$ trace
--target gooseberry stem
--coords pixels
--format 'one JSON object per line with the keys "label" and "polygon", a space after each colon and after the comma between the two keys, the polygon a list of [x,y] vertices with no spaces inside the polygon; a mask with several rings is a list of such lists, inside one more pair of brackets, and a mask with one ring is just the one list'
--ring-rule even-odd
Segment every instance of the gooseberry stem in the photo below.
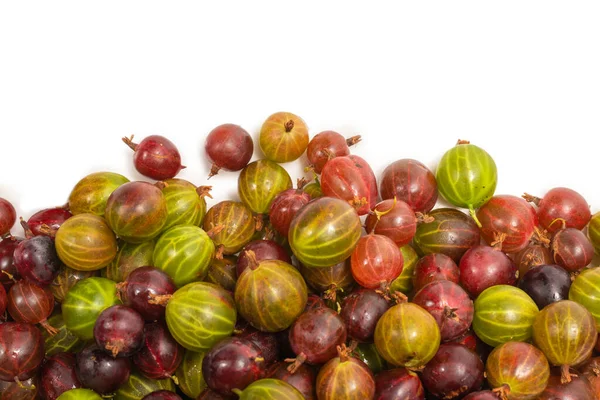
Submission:
{"label": "gooseberry stem", "polygon": [[479,220],[476,215],[476,210],[471,206],[469,206],[469,212],[471,216],[479,228],[483,227],[482,226],[481,222]]}
{"label": "gooseberry stem", "polygon": [[150,295],[149,293],[149,298],[148,302],[149,304],[166,306],[168,302],[169,302],[173,295],[172,294],[162,295],[158,295],[151,293]]}
{"label": "gooseberry stem", "polygon": [[212,186],[200,186],[196,188],[196,193],[197,193],[199,197],[203,198],[204,197],[213,198],[210,192],[212,190]]}
{"label": "gooseberry stem", "polygon": [[221,167],[216,164],[217,163],[213,163],[210,170],[208,177],[208,179],[209,179],[214,176],[218,174],[221,168]]}
{"label": "gooseberry stem", "polygon": [[129,138],[125,137],[122,138],[122,141],[127,145],[133,150],[135,151],[137,147],[137,144],[133,142],[134,135],[131,135]]}
{"label": "gooseberry stem", "polygon": [[361,135],[356,135],[346,139],[346,143],[349,147],[354,145],[361,141]]}
{"label": "gooseberry stem", "polygon": [[298,369],[306,360],[306,355],[302,352],[295,358],[288,358],[283,361],[292,363],[287,367],[287,369],[291,374],[294,374]]}

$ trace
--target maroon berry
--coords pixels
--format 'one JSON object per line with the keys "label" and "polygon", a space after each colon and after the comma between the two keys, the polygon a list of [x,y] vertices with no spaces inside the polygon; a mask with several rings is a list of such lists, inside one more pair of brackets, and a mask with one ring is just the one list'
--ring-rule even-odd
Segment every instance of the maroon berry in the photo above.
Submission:
{"label": "maroon berry", "polygon": [[541,400],[596,400],[596,395],[594,392],[592,387],[586,378],[573,371],[570,382],[566,383],[561,382],[561,374],[556,370],[554,370],[549,379],[545,391],[536,399]]}
{"label": "maroon berry", "polygon": [[16,280],[21,279],[14,263],[14,252],[18,245],[23,239],[13,237],[9,237],[0,241],[0,283],[8,289],[14,282]]}
{"label": "maroon berry", "polygon": [[14,264],[20,276],[25,279],[31,282],[42,286],[51,284],[54,279],[59,272],[62,264],[56,253],[54,242],[50,237],[44,236],[36,236],[24,240],[19,243],[14,252]]}
{"label": "maroon berry", "polygon": [[347,139],[340,134],[334,131],[328,130],[315,135],[308,144],[307,151],[307,157],[315,173],[320,174],[325,164],[331,159],[335,157],[340,157],[347,156],[351,153],[349,147],[357,143],[361,140],[361,136],[354,136]]}
{"label": "maroon berry", "polygon": [[13,322],[0,323],[0,381],[9,381],[22,382],[36,375],[44,357],[44,340],[39,330],[33,325],[25,323]]}
{"label": "maroon berry", "polygon": [[458,284],[446,280],[430,282],[418,292],[413,299],[414,303],[422,307],[430,313],[435,319],[439,327],[442,341],[450,341],[460,337],[467,332],[472,322],[474,310],[472,301],[467,293]]}
{"label": "maroon berry", "polygon": [[94,326],[94,338],[99,348],[103,349],[114,357],[128,357],[134,354],[143,345],[144,333],[144,320],[139,313],[131,308],[120,305],[115,305],[104,310],[98,317]]}
{"label": "maroon berry", "polygon": [[147,377],[151,379],[164,379],[172,377],[183,358],[184,348],[177,343],[170,333],[165,325],[161,323],[151,323],[144,326],[144,344],[140,350],[133,355],[133,361],[136,367]]}
{"label": "maroon berry", "polygon": [[472,248],[465,253],[461,259],[459,264],[460,274],[460,283],[465,290],[474,298],[486,289],[495,285],[514,285],[518,277],[518,269],[510,258],[500,250],[489,246],[481,245]]}
{"label": "maroon berry", "polygon": [[438,351],[431,361],[427,363],[421,375],[423,384],[429,393],[438,398],[449,399],[457,399],[474,390],[480,389],[482,385],[484,377],[484,364],[476,353],[462,345],[451,343],[441,345]]}
{"label": "maroon berry", "polygon": [[260,350],[266,366],[268,366],[273,364],[278,361],[280,355],[279,342],[276,334],[272,333],[259,331],[244,321],[246,325],[240,333],[236,333],[237,337],[248,340],[255,344]]}
{"label": "maroon berry", "polygon": [[252,251],[258,263],[265,260],[279,260],[291,264],[291,259],[288,253],[277,243],[271,240],[256,240],[247,244],[242,250],[237,261],[237,276],[240,277],[242,273],[250,264],[250,260],[247,253],[248,251]]}
{"label": "maroon berry", "polygon": [[464,334],[457,338],[447,342],[448,343],[456,343],[464,346],[478,353],[478,346],[480,345],[480,341],[476,335],[471,329],[464,333]]}
{"label": "maroon berry", "polygon": [[275,197],[270,206],[269,217],[271,224],[275,230],[285,237],[288,237],[289,228],[292,220],[299,210],[311,200],[310,195],[302,190],[306,182],[303,178],[298,181],[297,189],[289,189],[280,193]]}
{"label": "maroon berry", "polygon": [[133,135],[129,138],[124,137],[122,140],[134,151],[134,165],[137,171],[143,175],[152,179],[160,181],[170,179],[174,177],[185,167],[181,165],[181,157],[179,152],[175,145],[168,139],[159,135],[152,135],[145,138],[138,144],[133,143]]}
{"label": "maroon berry", "polygon": [[48,287],[43,288],[27,281],[22,280],[15,283],[8,292],[8,310],[11,316],[15,321],[20,322],[34,324],[40,323],[51,335],[57,333],[57,330],[48,324],[47,319],[51,314],[54,308],[54,296]]}
{"label": "maroon berry", "polygon": [[280,362],[274,365],[267,371],[266,378],[280,379],[296,388],[304,397],[307,400],[316,400],[315,386],[316,374],[313,368],[305,364],[298,367],[293,373],[288,370],[288,364],[284,362]]}
{"label": "maroon berry", "polygon": [[411,159],[403,159],[390,164],[384,171],[381,180],[380,189],[382,199],[394,199],[405,201],[415,212],[427,213],[432,210],[436,203],[438,198],[437,183],[434,174],[425,165],[418,161]]}
{"label": "maroon berry", "polygon": [[128,276],[126,281],[117,285],[120,294],[125,304],[138,312],[145,320],[150,322],[162,319],[165,313],[165,307],[159,303],[161,296],[171,295],[175,292],[176,287],[170,276],[157,268],[149,266],[135,268]]}
{"label": "maroon berry", "polygon": [[389,237],[400,247],[410,243],[416,232],[417,224],[417,219],[414,212],[408,204],[403,201],[399,200],[388,199],[378,203],[370,214],[366,217],[365,225],[367,233],[375,232],[375,233]]}
{"label": "maroon berry", "polygon": [[380,318],[391,306],[385,298],[374,290],[364,289],[360,289],[351,293],[344,298],[341,307],[340,316],[346,325],[349,337],[360,342],[373,342],[373,337],[376,325]]}
{"label": "maroon berry", "polygon": [[528,201],[532,202],[538,206],[537,214],[539,218],[540,225],[552,234],[562,228],[573,228],[581,230],[587,225],[591,218],[591,212],[587,201],[577,192],[567,188],[559,187],[549,190],[544,197],[540,198],[526,194],[523,197]]}
{"label": "maroon berry", "polygon": [[5,199],[0,197],[0,238],[10,232],[10,230],[16,221],[16,211],[13,205],[9,201]]}
{"label": "maroon berry", "polygon": [[494,393],[495,392],[489,390],[485,390],[485,391],[472,392],[462,399],[465,400],[499,400],[499,399],[498,395]]}
{"label": "maroon berry", "polygon": [[106,394],[115,392],[119,387],[129,379],[131,368],[131,364],[129,358],[114,358],[106,353],[95,345],[90,345],[83,349],[76,357],[77,375],[83,387],[91,389],[101,394]]}
{"label": "maroon berry", "polygon": [[259,348],[255,345],[251,341],[237,337],[231,337],[223,340],[215,345],[205,356],[202,363],[202,374],[209,388],[221,394],[226,395],[232,394],[232,389],[238,389],[242,390],[251,383],[263,377],[265,373],[265,361]]}
{"label": "maroon berry", "polygon": [[570,272],[576,272],[582,269],[591,263],[594,256],[594,248],[590,241],[584,233],[575,228],[568,228],[557,231],[552,240],[551,247],[555,262]]}
{"label": "maroon berry", "polygon": [[71,353],[59,353],[46,360],[41,370],[41,381],[42,385],[41,389],[43,396],[46,400],[54,400],[66,391],[73,389],[82,387],[76,373],[76,362],[75,355]]}
{"label": "maroon berry", "polygon": [[142,400],[181,400],[181,397],[179,396],[175,393],[171,391],[167,390],[159,390],[161,391],[156,391],[149,394],[145,396]]}
{"label": "maroon berry", "polygon": [[32,215],[27,221],[27,226],[34,236],[45,235],[53,238],[60,227],[66,220],[72,217],[72,213],[68,210],[62,207],[56,207],[42,210]]}
{"label": "maroon berry", "polygon": [[396,368],[379,373],[375,378],[376,390],[374,400],[395,400],[399,399],[412,400],[425,400],[424,388],[417,374],[404,368]]}
{"label": "maroon berry", "polygon": [[551,252],[546,245],[536,243],[532,243],[520,251],[512,255],[513,260],[519,271],[519,277],[522,278],[532,267],[543,265],[553,264],[553,258]]}
{"label": "maroon berry", "polygon": [[417,291],[429,283],[440,280],[448,280],[458,284],[459,278],[459,269],[453,259],[446,255],[439,253],[434,253],[423,256],[417,263],[414,270],[413,281],[414,290]]}
{"label": "maroon berry", "polygon": [[213,129],[206,138],[205,146],[205,150],[212,165],[209,178],[217,174],[220,169],[224,169],[228,171],[238,171],[242,169],[247,165],[251,158],[254,150],[253,140],[246,130],[237,125],[231,124],[223,124]]}
{"label": "maroon berry", "polygon": [[199,396],[196,400],[232,400],[236,398],[238,397],[235,395],[228,396],[224,396],[208,388],[206,388]]}

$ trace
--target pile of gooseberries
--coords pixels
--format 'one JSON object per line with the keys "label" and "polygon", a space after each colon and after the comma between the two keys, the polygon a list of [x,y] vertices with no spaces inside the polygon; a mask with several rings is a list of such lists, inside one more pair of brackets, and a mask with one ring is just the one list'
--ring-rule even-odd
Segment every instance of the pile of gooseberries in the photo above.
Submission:
{"label": "pile of gooseberries", "polygon": [[[378,178],[366,159],[352,153],[362,138],[329,130],[312,135],[306,121],[287,111],[270,115],[257,133],[257,141],[240,125],[228,123],[215,127],[204,140],[205,162],[214,186],[227,174],[237,174],[238,198],[211,200],[211,188],[176,177],[185,168],[176,144],[163,136],[151,135],[135,143],[131,137],[122,139],[133,151],[134,166],[140,175],[129,178],[114,172],[95,171],[74,184],[63,206],[46,208],[21,221],[11,201],[0,197],[0,400],[19,399],[71,400],[113,398],[117,400],[249,399],[314,400],[465,399],[469,400],[600,399],[600,268],[593,261],[600,251],[600,213],[593,215],[583,195],[569,188],[557,187],[540,196],[496,194],[498,170],[492,156],[485,150],[462,139],[442,156],[435,171],[415,159],[396,159]],[[283,163],[304,159],[306,176],[298,178],[296,188]],[[255,147],[263,153],[261,158],[252,161]]]}

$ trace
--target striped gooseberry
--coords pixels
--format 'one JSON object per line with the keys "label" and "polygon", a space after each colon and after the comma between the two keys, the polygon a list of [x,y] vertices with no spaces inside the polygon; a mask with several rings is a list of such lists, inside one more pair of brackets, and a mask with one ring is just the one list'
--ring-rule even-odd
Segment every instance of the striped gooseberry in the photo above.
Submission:
{"label": "striped gooseberry", "polygon": [[456,146],[446,152],[441,158],[436,171],[436,178],[440,194],[449,202],[455,206],[469,209],[470,213],[478,224],[475,211],[489,200],[494,194],[497,182],[497,168],[493,159],[485,150],[466,141],[459,140]]}
{"label": "striped gooseberry", "polygon": [[96,172],[88,175],[81,179],[74,187],[69,196],[68,205],[70,211],[73,215],[89,213],[104,217],[106,205],[109,197],[116,188],[130,181],[122,175],[112,172]]}
{"label": "striped gooseberry", "polygon": [[341,305],[340,316],[347,326],[348,336],[354,340],[361,342],[372,342],[377,322],[386,311],[390,308],[390,304],[381,294],[374,290],[362,288],[354,291],[345,297]]}
{"label": "striped gooseberry", "polygon": [[176,289],[175,283],[166,273],[155,267],[149,266],[145,266],[136,269],[130,273],[125,281],[117,285],[119,295],[125,304],[140,313],[143,318],[147,321],[153,321],[163,319],[165,312],[165,307],[157,303],[156,299],[166,295],[170,295],[174,293]]}
{"label": "striped gooseberry", "polygon": [[48,324],[56,329],[57,333],[53,335],[44,330],[42,332],[44,339],[44,348],[46,359],[62,352],[74,353],[80,350],[85,346],[85,342],[80,339],[69,330],[67,329],[62,313],[58,313],[48,318]]}
{"label": "striped gooseberry", "polygon": [[237,125],[228,123],[217,126],[207,135],[205,143],[205,151],[212,164],[209,175],[209,178],[217,174],[221,168],[228,171],[238,171],[245,167],[251,159],[254,148],[254,144],[252,138],[246,130]]}
{"label": "striped gooseberry", "polygon": [[400,248],[403,257],[404,263],[403,269],[401,273],[390,285],[390,289],[391,293],[400,292],[407,295],[413,290],[413,276],[415,272],[415,268],[419,259],[418,255],[411,245],[405,245]]}
{"label": "striped gooseberry", "polygon": [[459,276],[460,270],[452,258],[444,254],[438,253],[432,253],[424,256],[417,260],[415,264],[412,280],[414,290],[418,291],[428,284],[432,282],[443,280],[447,280],[455,283],[459,283]]}
{"label": "striped gooseberry", "polygon": [[99,275],[98,271],[80,271],[64,266],[62,268],[49,286],[50,289],[53,294],[56,301],[62,303],[68,291],[78,282],[84,279]]}
{"label": "striped gooseberry", "polygon": [[241,251],[237,260],[237,266],[236,270],[238,278],[249,265],[251,261],[248,256],[248,252],[252,251],[255,257],[258,262],[265,260],[279,260],[291,264],[292,262],[288,253],[282,246],[271,240],[254,240],[246,245]]}
{"label": "striped gooseberry", "polygon": [[[148,378],[138,371],[133,370],[128,379],[124,384],[122,384],[116,392],[114,398],[115,400],[138,399],[142,399],[147,395],[153,392],[161,390],[168,390],[172,392],[176,391],[175,382],[171,379],[152,379]],[[72,399],[76,400],[80,399]]]}
{"label": "striped gooseberry", "polygon": [[238,179],[238,193],[241,200],[251,211],[257,214],[268,214],[270,206],[272,202],[279,193],[292,188],[292,182],[290,177],[286,170],[278,164],[269,160],[258,160],[247,165],[241,172]]}
{"label": "striped gooseberry", "polygon": [[142,346],[132,357],[133,362],[140,372],[147,377],[153,379],[164,379],[171,378],[175,373],[183,358],[184,349],[173,337],[163,322],[155,322],[146,324],[143,329],[144,333]]}
{"label": "striped gooseberry", "polygon": [[600,268],[594,268],[586,269],[579,273],[571,284],[568,294],[568,299],[574,301],[583,306],[592,314],[596,322],[596,326],[600,329]]}
{"label": "striped gooseberry", "polygon": [[90,389],[80,388],[75,388],[77,389],[72,389],[65,392],[60,395],[56,400],[102,400],[102,398],[99,394],[94,391]]}
{"label": "striped gooseberry", "polygon": [[414,212],[407,203],[397,200],[389,199],[378,203],[374,208],[373,212],[369,213],[365,221],[365,228],[368,234],[372,232],[386,236],[391,239],[400,247],[410,243],[416,232],[417,224],[418,220]]}
{"label": "striped gooseberry", "polygon": [[314,368],[303,364],[292,373],[288,369],[288,364],[284,362],[279,362],[270,367],[266,374],[266,378],[279,379],[289,384],[298,390],[303,395],[305,400],[316,400],[315,383],[316,385],[316,374]]}
{"label": "striped gooseberry", "polygon": [[218,285],[231,292],[235,291],[235,286],[237,282],[237,257],[233,256],[224,256],[220,259],[214,258],[212,261],[204,281]]}
{"label": "striped gooseberry", "polygon": [[312,138],[308,144],[307,151],[307,158],[310,163],[310,167],[315,173],[320,174],[326,162],[333,158],[343,156],[347,156],[351,153],[349,147],[358,143],[361,139],[360,135],[353,136],[348,138],[347,139],[337,132],[329,130],[318,133]]}
{"label": "striped gooseberry", "polygon": [[361,221],[355,209],[343,200],[329,197],[323,197],[312,201],[302,208],[292,220],[288,237],[290,246],[297,259],[307,267],[327,267],[341,262],[350,257],[360,237],[362,229]]}
{"label": "striped gooseberry", "polygon": [[121,305],[115,305],[104,310],[98,317],[94,326],[94,338],[98,347],[114,357],[128,357],[134,354],[142,347],[144,339],[144,320],[140,314],[132,308]]}
{"label": "striped gooseberry", "polygon": [[48,236],[54,239],[56,232],[64,222],[74,215],[64,206],[63,207],[59,207],[44,209],[37,212],[30,217],[25,224],[21,220],[21,225],[24,226],[26,237],[30,237],[30,233],[36,236]]}
{"label": "striped gooseberry", "polygon": [[155,239],[140,243],[130,243],[123,241],[118,241],[118,250],[117,254],[111,263],[103,270],[103,276],[118,283],[125,281],[131,272],[140,267],[153,264],[153,255],[156,243]]}
{"label": "striped gooseberry", "polygon": [[217,249],[217,258],[222,254],[229,255],[237,253],[252,239],[256,229],[256,222],[252,215],[252,211],[241,202],[227,201],[223,201],[216,204],[209,209],[205,217],[203,224],[203,229],[207,232],[215,228],[223,227],[223,229],[215,233],[212,239]]}
{"label": "striped gooseberry", "polygon": [[485,245],[480,245],[471,248],[463,255],[459,263],[460,277],[459,281],[462,287],[474,298],[486,289],[495,285],[514,285],[518,277],[518,269],[511,259],[497,247],[492,247]]}
{"label": "striped gooseberry", "polygon": [[17,218],[16,211],[13,205],[9,201],[5,199],[0,197],[0,237],[2,237],[8,233],[15,223]]}
{"label": "striped gooseberry", "polygon": [[46,359],[41,369],[40,375],[41,385],[41,391],[44,398],[48,400],[55,400],[63,393],[69,390],[79,388],[82,386],[76,374],[76,363],[75,355],[71,353],[59,353]]}
{"label": "striped gooseberry", "polygon": [[289,112],[279,112],[270,115],[262,125],[259,136],[259,145],[266,158],[278,163],[286,163],[298,159],[305,151],[309,143],[309,138],[307,126],[301,118]]}
{"label": "striped gooseberry", "polygon": [[205,353],[186,350],[179,366],[176,371],[175,376],[179,383],[178,386],[185,395],[194,399],[198,398],[201,393],[207,386],[202,374],[202,363]]}
{"label": "striped gooseberry", "polygon": [[299,210],[311,200],[311,196],[303,190],[303,189],[307,181],[303,178],[298,180],[297,188],[283,191],[276,195],[276,196],[271,203],[269,210],[269,220],[273,228],[274,228],[282,235],[287,237],[289,232],[289,228],[292,220]]}
{"label": "striped gooseberry", "polygon": [[8,304],[7,309],[12,318],[17,322],[35,324],[39,323],[43,327],[51,334],[57,333],[56,329],[47,322],[47,319],[51,314],[54,308],[54,296],[48,287],[42,287],[28,281],[22,280],[12,285],[8,293]]}
{"label": "striped gooseberry", "polygon": [[588,203],[582,195],[571,189],[562,187],[558,187],[550,190],[541,198],[530,195],[526,193],[522,196],[525,200],[534,204],[537,206],[537,214],[539,218],[540,225],[549,232],[553,233],[562,228],[574,228],[580,231],[587,225],[591,218],[591,213]]}
{"label": "striped gooseberry", "polygon": [[386,167],[382,175],[380,186],[380,193],[383,200],[396,198],[398,200],[406,202],[415,212],[427,213],[432,210],[436,203],[438,198],[438,187],[435,176],[430,169],[420,162],[412,159],[402,159],[394,162]]}
{"label": "striped gooseberry", "polygon": [[336,302],[338,293],[343,293],[349,290],[355,283],[354,279],[352,275],[350,259],[347,259],[330,267],[308,267],[300,266],[300,271],[306,282],[310,286],[319,293],[323,293],[325,298]]}
{"label": "striped gooseberry", "polygon": [[477,298],[474,303],[473,330],[480,339],[487,344],[494,347],[510,341],[528,341],[532,336],[532,328],[539,311],[534,301],[522,290],[513,286],[505,285],[497,285],[484,290]]}
{"label": "striped gooseberry", "polygon": [[[239,389],[233,389],[232,392],[239,396],[239,400],[262,400],[266,399],[289,400],[304,400],[304,397],[296,388],[282,380],[270,378],[264,378],[256,381],[247,386],[243,391]],[[200,399],[208,399],[220,400],[217,398],[200,397]]]}
{"label": "striped gooseberry", "polygon": [[176,178],[164,181],[166,186],[163,190],[163,194],[165,199],[167,212],[167,220],[163,228],[165,230],[177,225],[188,225],[199,226],[201,225],[207,210],[206,197],[213,198],[210,194],[211,186],[203,186],[197,187],[188,181]]}
{"label": "striped gooseberry", "polygon": [[44,342],[39,329],[33,325],[27,323],[13,322],[6,322],[0,325],[0,367],[0,381],[12,381],[18,383],[26,380],[36,375],[44,357]]}
{"label": "striped gooseberry", "polygon": [[385,288],[389,287],[392,281],[398,277],[402,271],[404,262],[399,247],[389,237],[377,234],[371,233],[360,238],[353,251],[351,257],[351,265],[352,275],[357,283],[363,287],[370,289]]}
{"label": "striped gooseberry", "polygon": [[511,255],[512,258],[519,271],[519,277],[521,280],[530,269],[536,266],[553,264],[553,257],[547,245],[541,244],[535,241],[527,245],[525,248],[518,252]]}
{"label": "striped gooseberry", "polygon": [[554,260],[558,264],[570,272],[577,272],[590,264],[594,256],[594,247],[584,233],[577,229],[573,228],[567,228],[559,230],[555,233],[551,243],[551,248]]}
{"label": "striped gooseberry", "polygon": [[588,226],[588,236],[595,249],[596,253],[600,254],[600,211],[592,217]]}
{"label": "striped gooseberry", "polygon": [[139,144],[133,143],[133,134],[130,138],[124,137],[122,139],[134,152],[133,162],[136,170],[143,175],[150,178],[158,181],[172,178],[180,172],[180,170],[186,168],[181,163],[181,156],[175,144],[165,137],[158,135],[152,135],[145,137]]}
{"label": "striped gooseberry", "polygon": [[380,400],[394,400],[398,399],[425,400],[425,395],[423,386],[417,374],[405,368],[395,368],[381,372],[375,376],[375,382],[376,386],[375,399]]}

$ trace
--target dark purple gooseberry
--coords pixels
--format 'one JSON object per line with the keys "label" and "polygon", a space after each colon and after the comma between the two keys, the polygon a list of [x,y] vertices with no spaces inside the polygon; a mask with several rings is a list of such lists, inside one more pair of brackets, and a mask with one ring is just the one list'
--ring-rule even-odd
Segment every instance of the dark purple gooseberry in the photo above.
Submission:
{"label": "dark purple gooseberry", "polygon": [[292,326],[289,333],[289,338],[292,349],[296,355],[295,359],[288,361],[294,361],[289,367],[291,372],[295,371],[299,366],[305,362],[312,364],[321,364],[325,363],[336,356],[338,352],[337,347],[345,343],[347,336],[347,330],[343,320],[336,312],[329,308],[317,308],[305,312],[299,316]]}
{"label": "dark purple gooseberry", "polygon": [[8,301],[8,299],[6,291],[4,288],[4,286],[0,285],[0,315],[3,315],[5,312],[7,307]]}
{"label": "dark purple gooseberry", "polygon": [[400,399],[407,400],[425,400],[424,388],[417,374],[404,368],[397,368],[395,369],[387,370],[377,374],[375,378],[376,390],[374,400],[396,400]]}
{"label": "dark purple gooseberry", "polygon": [[9,237],[1,240],[0,243],[0,283],[8,289],[14,282],[14,280],[18,280],[20,277],[14,263],[14,252],[18,245],[23,239],[14,237]]}
{"label": "dark purple gooseberry", "polygon": [[311,196],[302,190],[307,181],[303,178],[298,180],[297,189],[289,189],[280,193],[275,197],[270,206],[269,217],[272,226],[282,235],[286,237],[288,236],[289,228],[292,220],[299,210],[311,200]]}
{"label": "dark purple gooseberry", "polygon": [[43,397],[47,400],[54,400],[66,391],[82,387],[76,373],[76,362],[75,355],[71,353],[66,353],[62,352],[51,357],[46,360],[41,370],[41,389]]}
{"label": "dark purple gooseberry", "polygon": [[16,211],[13,205],[7,200],[3,198],[0,198],[0,237],[1,237],[9,233],[11,228],[15,224],[16,220]]}
{"label": "dark purple gooseberry", "polygon": [[22,382],[36,375],[44,357],[44,341],[41,333],[38,328],[31,324],[14,322],[7,322],[0,325],[0,381],[7,381]]}
{"label": "dark purple gooseberry", "polygon": [[145,396],[142,400],[181,400],[181,397],[175,393],[171,391],[167,390],[160,390],[151,393]]}
{"label": "dark purple gooseberry", "polygon": [[551,247],[553,256],[556,263],[570,272],[577,272],[590,264],[594,256],[594,247],[586,235],[576,228],[568,228],[557,231],[552,240]]}
{"label": "dark purple gooseberry", "polygon": [[492,286],[499,285],[514,285],[518,277],[518,269],[511,259],[504,253],[500,250],[486,245],[480,245],[470,249],[464,254],[459,263],[460,275],[460,284],[474,299],[486,289]]}
{"label": "dark purple gooseberry", "polygon": [[251,158],[254,150],[254,145],[251,137],[248,132],[239,126],[234,124],[223,124],[213,129],[208,135],[205,142],[205,151],[212,163],[209,178],[217,174],[220,169],[224,169],[228,171],[238,171],[242,169],[247,165]]}
{"label": "dark purple gooseberry", "polygon": [[457,399],[474,390],[480,389],[484,379],[484,364],[476,353],[464,346],[452,343],[441,345],[438,351],[431,361],[427,363],[421,375],[423,384],[429,393],[433,394],[436,398],[451,399]]}
{"label": "dark purple gooseberry", "polygon": [[248,340],[237,337],[231,337],[223,340],[215,345],[205,356],[202,363],[202,374],[209,388],[221,394],[226,395],[232,394],[232,389],[238,389],[242,390],[251,383],[263,377],[266,371],[265,359],[262,356],[261,351],[255,344]]}
{"label": "dark purple gooseberry", "polygon": [[472,392],[462,399],[464,400],[499,400],[499,397],[492,391],[488,390],[483,390],[485,391]]}
{"label": "dark purple gooseberry", "polygon": [[417,263],[414,270],[413,283],[413,287],[415,291],[419,290],[430,282],[441,280],[449,280],[457,284],[459,280],[459,269],[453,259],[446,255],[439,253],[434,253],[423,256]]}
{"label": "dark purple gooseberry", "polygon": [[426,310],[434,317],[439,327],[442,341],[449,341],[458,338],[467,332],[472,322],[473,318],[474,308],[473,303],[466,291],[457,284],[453,282],[445,280],[432,282],[423,287],[414,297],[412,301]]}
{"label": "dark purple gooseberry", "polygon": [[561,373],[558,368],[554,368],[544,391],[537,399],[540,400],[596,400],[597,398],[589,381],[582,375],[577,374],[574,370],[571,370],[571,381],[567,383],[563,383],[561,380]]}
{"label": "dark purple gooseberry", "polygon": [[284,362],[278,362],[271,367],[267,372],[265,377],[267,378],[280,379],[296,388],[304,397],[307,400],[316,400],[315,384],[316,382],[316,374],[313,368],[305,364],[298,367],[293,374],[288,369],[288,364]]}
{"label": "dark purple gooseberry", "polygon": [[143,344],[144,334],[144,320],[140,314],[133,309],[122,305],[116,305],[106,309],[99,314],[94,326],[94,336],[97,346],[103,349],[114,357],[129,357],[139,350]]}
{"label": "dark purple gooseberry", "polygon": [[176,342],[165,325],[159,322],[146,324],[144,328],[144,344],[140,350],[133,355],[133,362],[143,375],[151,379],[164,379],[169,378],[175,374],[175,372],[182,360],[184,351],[183,347]]}
{"label": "dark purple gooseberry", "polygon": [[54,242],[50,237],[44,236],[35,236],[24,240],[19,243],[14,252],[14,264],[20,276],[25,279],[33,283],[40,285],[50,285],[59,272],[62,264],[56,253]]}
{"label": "dark purple gooseberry", "polygon": [[121,297],[124,303],[138,312],[145,320],[150,322],[162,319],[165,314],[165,307],[159,303],[160,296],[171,295],[175,292],[176,287],[172,279],[163,271],[151,266],[145,266],[134,269],[128,276],[125,282],[117,285]]}
{"label": "dark purple gooseberry", "polygon": [[360,342],[373,342],[375,328],[379,319],[390,307],[389,302],[381,295],[374,290],[366,289],[359,289],[346,296],[342,302],[340,316],[346,325],[348,336],[353,339]]}
{"label": "dark purple gooseberry", "polygon": [[247,326],[245,327],[238,333],[234,330],[237,337],[248,340],[255,344],[259,348],[267,366],[271,365],[278,361],[280,355],[279,344],[276,334],[272,333],[259,331],[246,322]]}
{"label": "dark purple gooseberry", "polygon": [[33,324],[39,323],[52,335],[58,332],[56,329],[48,324],[47,320],[53,311],[55,303],[54,296],[48,287],[42,287],[27,281],[22,280],[16,282],[11,288],[8,293],[8,310],[11,316],[15,321]]}
{"label": "dark purple gooseberry", "polygon": [[83,387],[91,389],[100,394],[106,394],[115,392],[119,387],[129,379],[131,368],[131,364],[129,358],[114,358],[95,345],[90,345],[83,349],[76,357],[77,376]]}
{"label": "dark purple gooseberry", "polygon": [[521,279],[518,286],[528,294],[537,305],[540,310],[552,303],[562,300],[567,300],[571,283],[571,278],[569,273],[564,269],[556,265],[542,265],[531,268]]}
{"label": "dark purple gooseberry", "polygon": [[133,135],[129,138],[123,137],[123,142],[127,144],[134,152],[134,165],[137,171],[143,175],[152,179],[159,181],[170,179],[176,176],[182,168],[186,168],[181,163],[181,157],[179,152],[175,145],[168,139],[159,135],[152,135],[145,138],[138,144],[133,143]]}
{"label": "dark purple gooseberry", "polygon": [[391,164],[384,170],[380,185],[380,191],[382,199],[393,199],[394,197],[407,203],[416,212],[426,213],[432,210],[438,199],[437,183],[434,175],[425,165],[418,161],[410,159],[402,159]]}
{"label": "dark purple gooseberry", "polygon": [[247,268],[250,263],[250,261],[246,252],[253,251],[257,262],[259,263],[265,260],[279,260],[291,264],[291,259],[288,253],[277,243],[271,240],[256,240],[247,244],[241,251],[237,261],[237,274],[239,278],[243,271]]}
{"label": "dark purple gooseberry", "polygon": [[41,210],[34,214],[28,219],[26,224],[33,235],[37,236],[44,235],[54,238],[56,232],[64,222],[72,216],[71,212],[65,208],[60,207]]}

